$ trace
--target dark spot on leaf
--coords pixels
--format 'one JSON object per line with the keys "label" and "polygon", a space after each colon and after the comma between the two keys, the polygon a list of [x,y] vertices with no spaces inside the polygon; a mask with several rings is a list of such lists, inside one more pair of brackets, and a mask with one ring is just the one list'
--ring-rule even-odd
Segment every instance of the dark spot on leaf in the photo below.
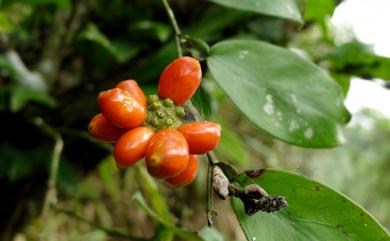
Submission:
{"label": "dark spot on leaf", "polygon": [[376,68],[380,66],[380,62],[378,61],[374,61],[376,62],[372,63],[371,67],[372,65],[372,68]]}
{"label": "dark spot on leaf", "polygon": [[315,189],[315,190],[319,192],[321,189],[321,187],[320,186],[316,186]]}
{"label": "dark spot on leaf", "polygon": [[364,215],[363,211],[362,213],[361,211],[360,216],[363,217]]}
{"label": "dark spot on leaf", "polygon": [[348,235],[348,233],[344,227],[343,225],[339,224],[337,224],[336,227],[339,231],[341,231],[344,235]]}
{"label": "dark spot on leaf", "polygon": [[264,169],[250,170],[245,171],[245,174],[250,178],[255,178],[260,176],[261,174],[262,176],[263,171],[264,173],[266,169],[262,168]]}

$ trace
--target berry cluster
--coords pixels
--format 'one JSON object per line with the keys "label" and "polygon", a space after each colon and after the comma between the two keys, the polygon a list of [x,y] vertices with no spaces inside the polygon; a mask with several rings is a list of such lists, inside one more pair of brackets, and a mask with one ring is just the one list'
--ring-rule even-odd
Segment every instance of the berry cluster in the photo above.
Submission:
{"label": "berry cluster", "polygon": [[101,112],[91,119],[88,129],[91,135],[101,140],[115,143],[114,155],[118,168],[125,168],[145,158],[146,166],[150,175],[156,178],[163,179],[174,186],[183,186],[189,184],[195,179],[198,169],[198,159],[197,155],[206,153],[214,149],[220,141],[221,129],[219,124],[207,121],[187,123],[183,123],[182,118],[186,115],[185,110],[181,105],[193,96],[200,84],[202,76],[200,64],[196,59],[189,57],[182,57],[175,60],[166,67],[160,77],[158,88],[158,95],[145,96],[135,80],[126,80],[121,82],[114,88],[101,92],[98,97],[98,101]]}

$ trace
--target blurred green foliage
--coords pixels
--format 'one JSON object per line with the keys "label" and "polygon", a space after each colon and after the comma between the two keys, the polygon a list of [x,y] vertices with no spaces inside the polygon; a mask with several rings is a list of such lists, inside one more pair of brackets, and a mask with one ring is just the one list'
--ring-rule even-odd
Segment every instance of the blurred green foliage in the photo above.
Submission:
{"label": "blurred green foliage", "polygon": [[329,61],[330,61],[332,70],[336,72],[340,72],[342,74],[346,74],[356,76],[360,76],[368,79],[377,78],[385,80],[390,80],[390,58],[375,55],[372,49],[368,46],[356,40],[350,42],[337,47],[329,56]]}
{"label": "blurred green foliage", "polygon": [[[59,170],[59,205],[106,227],[114,227],[133,235],[170,241],[174,233],[186,240],[189,234],[195,239],[203,236],[204,240],[244,239],[231,211],[222,203],[216,202],[221,215],[217,219],[217,226],[221,233],[205,228],[205,165],[201,166],[198,181],[186,189],[175,190],[159,182],[149,181],[142,168],[118,172],[110,155],[110,147],[90,138],[86,132],[88,121],[98,111],[96,96],[99,91],[112,87],[120,80],[132,78],[137,80],[146,93],[155,92],[160,71],[176,56],[173,32],[160,1],[125,0],[2,0],[0,5],[0,190],[6,197],[1,200],[0,240],[39,240],[42,224],[38,217],[45,189],[53,145],[53,140],[31,122],[40,116],[63,137],[65,145]],[[205,118],[223,120],[224,132],[219,152],[221,159],[234,162],[243,169],[266,165],[293,169],[329,184],[347,194],[370,210],[386,227],[390,227],[388,215],[390,209],[388,192],[390,185],[387,175],[389,168],[389,122],[370,113],[367,118],[375,124],[369,130],[356,126],[348,132],[349,145],[326,151],[300,149],[280,143],[252,125],[236,110],[207,72],[207,66],[203,65],[206,77],[193,102]],[[328,20],[339,1],[326,1],[308,0],[304,25],[283,19],[291,19],[300,23],[302,1],[289,1],[294,10],[294,14],[280,18],[280,13],[260,15],[250,11],[233,10],[205,1],[175,1],[171,2],[183,32],[210,45],[225,39],[255,39],[299,50],[333,75],[347,94],[350,76],[389,79],[389,59],[373,54],[368,46],[354,40],[339,46],[334,41]],[[44,233],[46,240],[118,240],[125,238],[111,237],[103,230],[71,217],[64,212],[53,212]],[[155,220],[133,201],[132,197],[139,189],[143,204],[164,220]],[[207,52],[201,42],[196,42],[200,56]],[[201,230],[199,235],[188,230]]]}

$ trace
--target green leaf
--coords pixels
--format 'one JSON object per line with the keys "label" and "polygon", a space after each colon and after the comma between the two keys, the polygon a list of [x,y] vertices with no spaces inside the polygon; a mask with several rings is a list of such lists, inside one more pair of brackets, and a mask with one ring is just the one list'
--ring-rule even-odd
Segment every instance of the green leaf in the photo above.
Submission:
{"label": "green leaf", "polygon": [[284,210],[272,214],[259,212],[252,216],[245,215],[242,202],[237,198],[232,198],[232,204],[237,216],[239,222],[248,240],[285,241],[327,241],[331,240],[356,241],[390,241],[390,236],[376,220],[362,208],[342,194],[335,191],[330,188],[319,183],[300,176],[282,171],[274,170],[265,170],[260,176],[245,183],[240,183],[244,185],[255,182],[266,190],[271,195],[280,195],[286,197],[289,204]]}
{"label": "green leaf", "polygon": [[[252,12],[248,12],[231,9],[219,8],[211,8],[207,11],[203,13],[205,14],[200,16],[199,20],[186,31],[184,32],[194,37],[201,39],[205,41],[210,41],[220,39],[223,34],[223,30],[226,29],[253,18],[256,14]],[[214,16],[223,16],[223,18],[217,18]]]}
{"label": "green leaf", "polygon": [[129,60],[135,56],[141,50],[138,45],[134,45],[122,40],[115,40],[111,42],[106,36],[105,34],[101,32],[97,26],[93,23],[89,23],[82,33],[80,35],[80,40],[87,40],[95,43],[101,46],[113,56],[118,63],[123,63]]}
{"label": "green leaf", "polygon": [[51,149],[44,145],[41,145],[41,148],[37,149],[23,147],[25,148],[18,147],[12,144],[2,142],[0,145],[0,160],[2,160],[0,163],[0,178],[8,178],[12,182],[16,182],[32,173],[38,171],[39,167],[40,168],[49,162],[49,158],[51,153]]}
{"label": "green leaf", "polygon": [[104,241],[108,239],[107,235],[104,231],[100,230],[94,230],[89,233],[84,234],[85,240],[92,241]]}
{"label": "green leaf", "polygon": [[64,159],[63,158],[60,162],[58,172],[58,185],[61,189],[70,194],[75,192],[77,188],[78,183],[78,179],[77,174],[78,171],[76,167],[73,163],[68,161]]}
{"label": "green leaf", "polygon": [[319,68],[307,60],[288,50],[259,41],[249,40],[228,40],[217,44],[212,47],[207,63],[214,78],[239,109],[256,125],[280,140],[297,145],[311,147],[329,147],[339,145],[342,141],[341,127],[350,120],[350,115],[343,104],[343,96],[339,85]]}
{"label": "green leaf", "polygon": [[335,1],[333,0],[306,0],[305,20],[309,20],[322,21],[325,16],[332,16],[335,8]]}
{"label": "green leaf", "polygon": [[45,105],[46,106],[50,108],[54,108],[56,106],[56,102],[55,99],[48,95],[39,91],[37,91],[27,87],[19,85],[16,85],[11,88],[10,108],[12,112],[17,112],[21,110],[26,104],[30,102],[34,102]]}
{"label": "green leaf", "polygon": [[203,241],[224,241],[224,239],[223,235],[214,228],[204,227],[199,231],[199,235],[205,240]]}
{"label": "green leaf", "polygon": [[17,74],[15,69],[7,58],[2,55],[0,55],[0,71],[4,74],[11,76],[13,78],[17,78]]}
{"label": "green leaf", "polygon": [[[64,8],[69,9],[71,5],[71,1],[69,0],[4,0],[3,3],[4,1],[3,5],[6,6],[19,3],[31,5],[33,6],[47,4],[53,4]],[[0,0],[0,4],[1,6],[1,2]]]}
{"label": "green leaf", "polygon": [[191,35],[182,35],[181,37],[181,41],[183,41],[184,49],[188,51],[193,57],[199,59],[199,60],[203,60],[208,54],[210,50],[210,48],[209,46],[204,40],[190,36]]}
{"label": "green leaf", "polygon": [[133,196],[132,198],[145,212],[148,216],[156,222],[163,223],[161,224],[169,225],[166,220],[163,220],[163,219],[159,217],[159,215],[152,210],[148,205],[141,192],[137,191]]}
{"label": "green leaf", "polygon": [[[15,148],[10,148],[4,151],[4,146],[0,146],[0,150],[3,149],[1,156],[3,160],[7,160],[1,164],[6,166],[0,167],[0,176],[7,176],[12,183],[19,180],[31,173],[34,169],[35,161],[29,160],[27,162],[28,154],[32,154],[26,151],[22,152],[21,150],[15,150]],[[4,163],[8,161],[8,164]]]}
{"label": "green leaf", "polygon": [[193,97],[192,98],[192,102],[199,112],[203,118],[204,119],[209,119],[212,113],[212,102],[210,94],[207,91],[203,86],[200,86]]}
{"label": "green leaf", "polygon": [[151,37],[160,41],[160,42],[164,42],[167,41],[170,36],[172,32],[172,30],[171,26],[167,24],[162,22],[158,22],[154,21],[144,20],[145,21],[140,21],[133,24],[129,27],[129,31],[134,34],[138,36],[147,35],[145,36]]}
{"label": "green leaf", "polygon": [[385,57],[376,55],[370,46],[367,45],[356,40],[354,40],[336,48],[328,57],[331,65],[330,67],[333,72],[344,74],[347,74],[355,76],[359,76],[363,78],[380,78],[386,80],[390,80],[390,58]]}
{"label": "green leaf", "polygon": [[245,145],[238,134],[235,133],[227,124],[222,121],[224,120],[218,120],[218,121],[222,126],[222,134],[220,143],[217,150],[219,154],[221,154],[231,160],[242,165],[244,165],[248,162],[248,158],[247,151],[245,147]]}
{"label": "green leaf", "polygon": [[7,96],[8,88],[4,88],[4,86],[0,86],[0,112],[2,112],[6,110],[7,108]]}
{"label": "green leaf", "polygon": [[118,177],[117,172],[117,168],[115,164],[114,165],[115,161],[112,155],[108,155],[98,166],[98,170],[100,177],[101,178],[106,189],[110,196],[113,201],[118,202],[120,199],[121,191],[119,186],[118,185],[118,181],[115,179]]}
{"label": "green leaf", "polygon": [[292,20],[301,23],[303,22],[302,16],[300,10],[300,6],[299,1],[295,0],[272,0],[274,1],[266,0],[209,0],[215,3],[228,7],[248,11],[254,12],[266,15]]}
{"label": "green leaf", "polygon": [[173,220],[172,219],[167,202],[164,196],[162,195],[161,194],[157,184],[153,178],[149,175],[145,169],[139,165],[135,166],[137,172],[138,178],[139,176],[140,183],[150,199],[151,203],[152,206],[154,210],[163,221],[165,223],[169,223]]}
{"label": "green leaf", "polygon": [[174,237],[174,232],[169,228],[163,225],[157,225],[157,227],[155,229],[155,231],[152,240],[155,241],[172,241]]}
{"label": "green leaf", "polygon": [[110,52],[114,52],[116,50],[114,50],[112,45],[108,38],[104,35],[94,23],[89,23],[81,34],[79,39],[83,39],[91,41],[97,43],[106,49]]}
{"label": "green leaf", "polygon": [[141,193],[138,190],[133,196],[133,200],[145,211],[148,216],[156,222],[162,224],[168,228],[177,235],[185,240],[199,241],[203,241],[203,239],[201,238],[195,233],[184,228],[176,227],[176,226],[172,224],[170,220],[165,220],[161,217],[149,207]]}
{"label": "green leaf", "polygon": [[8,33],[12,31],[16,28],[16,26],[12,20],[7,15],[2,12],[0,12],[0,33]]}
{"label": "green leaf", "polygon": [[350,87],[350,82],[351,76],[349,75],[344,74],[340,73],[333,73],[332,76],[337,82],[340,86],[343,92],[344,96],[345,97],[346,97]]}
{"label": "green leaf", "polygon": [[112,51],[114,52],[111,52],[114,56],[117,62],[122,63],[124,63],[128,61],[137,55],[141,49],[141,47],[137,45],[132,44],[126,41],[120,40],[114,40],[111,42],[112,46]]}
{"label": "green leaf", "polygon": [[173,41],[169,43],[151,55],[148,59],[141,62],[139,66],[134,70],[134,75],[135,79],[145,82],[155,81],[159,76],[164,68],[173,60],[177,57],[176,46]]}

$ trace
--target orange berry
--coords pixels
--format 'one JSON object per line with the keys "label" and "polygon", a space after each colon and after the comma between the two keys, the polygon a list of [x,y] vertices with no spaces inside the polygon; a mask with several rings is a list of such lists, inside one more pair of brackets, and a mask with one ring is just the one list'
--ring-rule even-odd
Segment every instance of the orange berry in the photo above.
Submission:
{"label": "orange berry", "polygon": [[166,179],[167,182],[176,187],[179,187],[187,185],[193,182],[198,172],[199,163],[198,158],[196,155],[190,155],[189,159],[189,163],[186,169],[181,173],[179,175],[172,178]]}
{"label": "orange berry", "polygon": [[157,178],[162,179],[170,178],[179,175],[188,166],[189,160],[188,145],[185,139],[181,133],[175,130],[171,129],[163,129],[155,134],[152,138],[150,142],[149,146],[146,152],[145,158],[147,169],[150,175]]}
{"label": "orange berry", "polygon": [[135,80],[126,80],[118,83],[116,87],[121,89],[127,92],[132,96],[138,100],[141,104],[146,106],[147,104],[147,98],[144,93]]}
{"label": "orange berry", "polygon": [[187,141],[189,146],[189,150],[190,154],[203,154],[208,152],[212,150],[219,144],[221,133],[221,126],[213,122],[204,121],[200,122],[196,122],[184,124],[179,127],[178,131],[183,134],[183,135]]}
{"label": "orange berry", "polygon": [[100,140],[111,142],[114,142],[118,140],[118,139],[126,130],[120,128],[112,124],[100,113],[99,113],[92,118],[88,126],[88,130],[91,135],[96,138]]}
{"label": "orange berry", "polygon": [[185,56],[177,59],[172,62],[165,68],[160,77],[158,88],[158,92],[160,97],[165,98],[169,98],[173,100],[176,105],[180,105],[192,97],[195,93],[200,84],[202,76],[202,72],[201,67],[199,61],[191,57]]}
{"label": "orange berry", "polygon": [[145,154],[150,141],[154,133],[152,129],[145,127],[138,127],[128,131],[121,136],[115,145],[114,152],[114,157],[116,161],[117,167],[124,168],[135,163],[144,157]]}
{"label": "orange berry", "polygon": [[119,88],[115,88],[105,91],[101,92],[98,97],[98,100],[101,112],[107,120],[121,128],[125,128],[130,129],[139,126],[143,124],[147,116],[147,111],[146,106],[141,104],[137,99],[133,97],[127,92]]}

